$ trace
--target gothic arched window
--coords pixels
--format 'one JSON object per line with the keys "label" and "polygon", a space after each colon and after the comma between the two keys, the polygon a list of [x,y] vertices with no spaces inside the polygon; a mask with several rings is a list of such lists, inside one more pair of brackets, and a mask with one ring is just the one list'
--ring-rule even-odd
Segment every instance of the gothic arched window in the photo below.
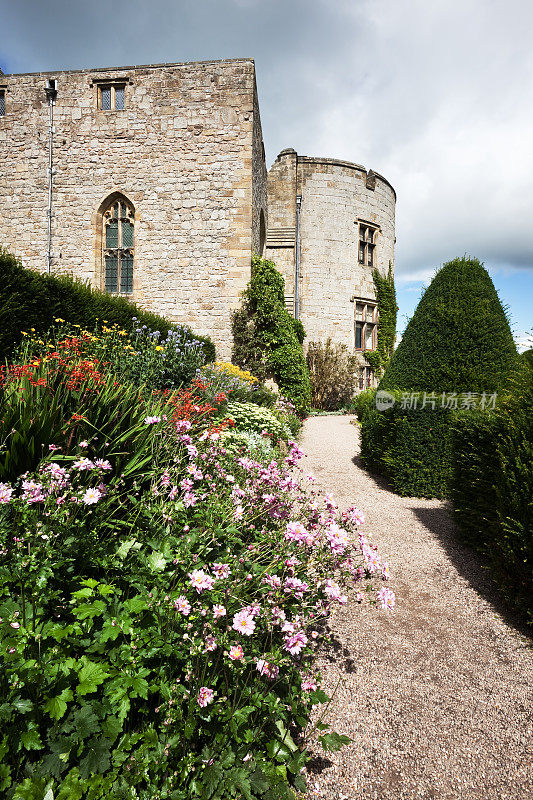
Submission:
{"label": "gothic arched window", "polygon": [[103,213],[103,253],[105,284],[105,291],[109,293],[131,294],[133,290],[134,231],[134,213],[133,208],[123,197],[113,201]]}

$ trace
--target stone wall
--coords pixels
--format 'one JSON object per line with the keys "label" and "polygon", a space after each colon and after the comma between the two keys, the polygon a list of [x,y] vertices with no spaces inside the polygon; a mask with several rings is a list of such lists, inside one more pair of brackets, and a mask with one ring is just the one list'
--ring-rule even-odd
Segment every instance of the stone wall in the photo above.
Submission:
{"label": "stone wall", "polygon": [[387,274],[389,263],[394,267],[395,220],[395,192],[386,179],[358,165],[335,160],[299,156],[292,150],[284,150],[269,171],[269,207],[268,256],[279,265],[288,286],[294,284],[295,246],[290,240],[291,230],[296,224],[296,196],[301,195],[300,234],[300,318],[306,331],[308,341],[332,339],[354,349],[354,297],[373,299],[375,294],[371,267],[358,264],[358,221],[363,220],[378,226],[376,253],[376,266],[383,274]]}
{"label": "stone wall", "polygon": [[[1,76],[0,84],[6,88],[6,115],[0,118],[0,242],[28,266],[42,271],[46,270],[48,175],[48,107],[44,89],[47,79],[56,78],[58,91],[54,109],[54,194],[52,228],[53,272],[70,272],[103,288],[101,217],[107,200],[115,191],[123,194],[135,208],[134,300],[147,309],[191,326],[196,332],[213,336],[220,356],[227,359],[231,350],[230,315],[249,279],[252,250],[258,247],[260,207],[265,208],[265,175],[253,60],[241,60]],[[98,82],[125,82],[125,110],[103,111],[98,108]]]}

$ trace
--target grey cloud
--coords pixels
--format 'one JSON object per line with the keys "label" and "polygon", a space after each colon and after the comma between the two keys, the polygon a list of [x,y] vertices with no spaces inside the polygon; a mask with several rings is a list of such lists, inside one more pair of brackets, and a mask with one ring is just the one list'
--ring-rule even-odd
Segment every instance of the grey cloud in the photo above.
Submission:
{"label": "grey cloud", "polygon": [[81,2],[22,0],[0,0],[5,38],[0,45],[0,65],[12,71],[22,71],[253,56],[256,60],[265,145],[270,162],[283,147],[293,146],[302,154],[332,156],[361,163],[384,174],[397,189],[397,271],[400,276],[429,274],[437,264],[468,251],[491,264],[520,269],[533,269],[533,51],[529,42],[533,25],[533,4],[527,0],[273,0],[125,0]]}

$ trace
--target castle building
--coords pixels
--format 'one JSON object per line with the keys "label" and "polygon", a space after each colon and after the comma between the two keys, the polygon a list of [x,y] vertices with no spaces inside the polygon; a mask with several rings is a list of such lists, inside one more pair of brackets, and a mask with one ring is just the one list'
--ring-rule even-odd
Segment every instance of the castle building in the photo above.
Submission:
{"label": "castle building", "polygon": [[395,191],[385,178],[356,164],[332,159],[301,156],[291,148],[281,151],[268,173],[268,228],[265,254],[275,262],[285,278],[287,308],[302,321],[308,341],[323,341],[330,337],[332,341],[345,344],[350,350],[359,354],[360,376],[359,389],[374,385],[374,376],[362,353],[376,348],[378,313],[372,272],[376,269],[385,276],[394,263],[395,223]]}
{"label": "castle building", "polygon": [[[231,316],[249,279],[252,253],[265,255],[274,260],[285,277],[287,307],[303,322],[309,340],[332,338],[360,352],[375,347],[377,315],[371,270],[386,272],[394,257],[394,190],[384,178],[357,165],[341,161],[303,157],[290,148],[280,154],[267,175],[253,59],[230,60],[7,75],[0,74],[0,244],[22,260],[24,265],[47,273],[71,273],[106,291],[127,296],[143,307],[212,337],[222,358],[231,357]],[[372,379],[362,359],[362,384]]]}

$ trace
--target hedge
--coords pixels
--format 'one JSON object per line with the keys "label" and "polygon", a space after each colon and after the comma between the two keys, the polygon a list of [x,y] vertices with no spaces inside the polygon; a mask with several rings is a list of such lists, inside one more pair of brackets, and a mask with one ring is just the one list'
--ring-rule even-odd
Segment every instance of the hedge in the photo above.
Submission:
{"label": "hedge", "polygon": [[460,534],[464,541],[487,555],[493,576],[510,604],[525,612],[533,623],[533,364],[525,366],[514,386],[514,394],[495,412],[464,413],[458,415],[453,431],[454,470],[451,485],[451,497]]}
{"label": "hedge", "polygon": [[440,269],[423,296],[379,385],[378,392],[387,391],[395,396],[396,404],[392,410],[381,412],[374,409],[365,414],[362,423],[362,453],[366,465],[387,477],[398,494],[426,497],[444,497],[448,496],[452,470],[452,440],[453,412],[437,402],[437,408],[410,409],[399,401],[405,394],[418,393],[421,398],[427,393],[442,396],[472,394],[489,396],[503,391],[520,363],[505,310],[502,306],[488,273],[477,259],[462,257],[449,262]]}
{"label": "hedge", "polygon": [[251,279],[243,295],[242,308],[234,312],[232,319],[233,343],[232,362],[249,371],[261,381],[273,377],[284,396],[294,403],[298,413],[304,414],[310,406],[311,390],[309,373],[302,347],[302,342],[305,334],[301,322],[293,319],[286,309],[284,299],[284,280],[273,262],[254,256],[252,260],[252,270]]}
{"label": "hedge", "polygon": [[496,392],[509,378],[518,362],[518,356],[507,316],[488,273],[477,258],[455,258],[442,266],[423,295],[387,368],[378,388],[388,390],[394,389],[443,392],[483,391]]}
{"label": "hedge", "polygon": [[394,393],[396,400],[394,407],[381,411],[368,401],[362,410],[361,454],[364,465],[387,478],[395,492],[402,496],[431,497],[446,498],[452,470],[451,460],[452,442],[452,412],[445,408],[402,409],[401,393]]}
{"label": "hedge", "polygon": [[[105,320],[110,324],[114,323],[129,331],[134,327],[133,318],[137,327],[144,325],[153,330],[159,330],[164,338],[169,331],[180,327],[160,316],[143,310],[125,298],[101,292],[68,275],[48,275],[24,268],[18,260],[4,250],[0,250],[0,359],[8,358],[17,348],[22,338],[21,331],[34,328],[36,332],[43,333],[53,326],[55,318],[61,318],[68,322],[93,330],[97,322]],[[208,337],[199,336],[190,331],[190,337],[202,343],[206,361],[214,361],[216,356],[214,344]]]}

